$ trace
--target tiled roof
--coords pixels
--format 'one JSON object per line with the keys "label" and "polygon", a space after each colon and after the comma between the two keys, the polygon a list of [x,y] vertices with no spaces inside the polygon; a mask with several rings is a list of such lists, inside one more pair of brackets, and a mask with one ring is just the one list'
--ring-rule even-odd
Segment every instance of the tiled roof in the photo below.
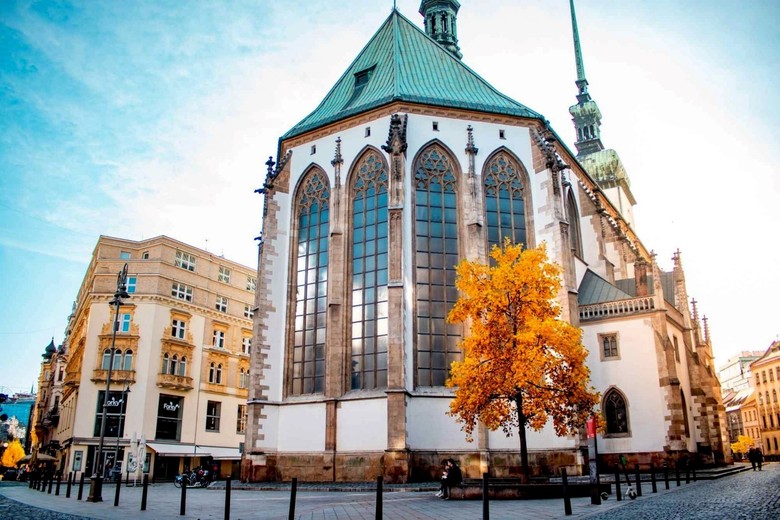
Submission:
{"label": "tiled roof", "polygon": [[390,15],[315,110],[280,138],[286,139],[365,111],[396,101],[405,101],[452,108],[459,108],[498,114],[543,119],[541,115],[499,92],[482,78],[427,35],[418,27],[394,9]]}
{"label": "tiled roof", "polygon": [[608,282],[589,269],[588,269],[585,274],[578,290],[578,305],[586,305],[633,298],[632,296],[624,292]]}

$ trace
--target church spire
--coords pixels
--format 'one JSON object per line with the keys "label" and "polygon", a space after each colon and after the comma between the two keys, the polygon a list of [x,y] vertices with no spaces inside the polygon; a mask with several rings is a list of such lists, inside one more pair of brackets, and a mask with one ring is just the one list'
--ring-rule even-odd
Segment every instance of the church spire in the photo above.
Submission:
{"label": "church spire", "polygon": [[588,92],[588,82],[585,77],[584,66],[574,5],[574,0],[570,0],[570,7],[577,74],[576,85],[578,89],[577,104],[570,107],[569,111],[572,116],[577,136],[575,143],[578,153],[578,157],[604,149],[600,136],[601,114],[597,104],[591,98]]}
{"label": "church spire", "polygon": [[419,12],[425,19],[425,33],[446,49],[458,59],[462,59],[462,54],[459,49],[457,35],[457,13],[461,4],[456,0],[422,0],[419,10]]}

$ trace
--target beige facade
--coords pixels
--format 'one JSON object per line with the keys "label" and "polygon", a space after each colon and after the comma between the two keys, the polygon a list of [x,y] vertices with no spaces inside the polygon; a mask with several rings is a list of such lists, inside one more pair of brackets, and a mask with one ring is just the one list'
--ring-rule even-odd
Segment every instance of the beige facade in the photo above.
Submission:
{"label": "beige facade", "polygon": [[[57,470],[94,473],[105,400],[106,420],[103,450],[106,470],[120,460],[124,474],[131,458],[138,468],[136,476],[146,473],[157,479],[171,478],[186,466],[216,463],[222,476],[236,472],[245,428],[256,270],[164,236],[138,241],[101,236],[78,294],[62,346],[43,360],[39,411],[56,410],[56,421],[40,419],[36,425],[41,447],[58,458]],[[114,308],[110,303],[117,288],[117,274],[128,264],[127,292],[115,321]],[[104,398],[110,365],[111,367],[109,399]],[[111,366],[111,345],[116,346]],[[116,321],[115,338],[111,330]]]}
{"label": "beige facade", "polygon": [[780,460],[780,405],[777,400],[780,392],[780,341],[774,341],[761,358],[753,362],[750,366],[753,377],[753,383],[755,390],[755,405],[756,405],[761,438],[760,446],[766,458],[772,460]]}

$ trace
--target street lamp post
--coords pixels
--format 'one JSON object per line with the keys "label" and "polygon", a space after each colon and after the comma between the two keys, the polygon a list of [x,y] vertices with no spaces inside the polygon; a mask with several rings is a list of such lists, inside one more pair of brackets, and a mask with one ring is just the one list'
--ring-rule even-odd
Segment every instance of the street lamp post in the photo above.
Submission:
{"label": "street lamp post", "polygon": [[103,401],[99,442],[97,452],[97,460],[95,466],[95,471],[91,478],[90,492],[87,498],[89,502],[102,502],[103,458],[103,445],[105,433],[108,397],[110,392],[111,378],[115,353],[115,347],[116,335],[119,324],[119,311],[120,307],[123,303],[122,298],[130,298],[126,290],[128,268],[128,264],[125,263],[122,270],[118,273],[117,280],[117,286],[114,298],[109,304],[113,306],[115,311],[110,354],[109,363],[106,380],[106,388]]}

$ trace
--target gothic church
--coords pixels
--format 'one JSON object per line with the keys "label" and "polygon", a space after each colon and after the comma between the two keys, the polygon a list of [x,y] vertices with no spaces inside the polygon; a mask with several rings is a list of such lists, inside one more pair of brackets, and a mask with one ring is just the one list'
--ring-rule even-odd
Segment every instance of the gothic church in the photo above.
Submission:
{"label": "gothic church", "polygon": [[[394,9],[317,108],[280,138],[277,163],[269,159],[265,185],[258,191],[265,197],[254,330],[247,432],[242,469],[242,480],[367,481],[382,475],[386,482],[436,480],[442,458],[455,457],[467,476],[519,476],[519,440],[500,431],[479,430],[471,444],[447,412],[452,391],[444,386],[450,363],[460,358],[461,327],[446,323],[447,313],[459,296],[454,285],[456,264],[463,258],[486,262],[489,249],[507,237],[532,247],[546,242],[550,258],[564,268],[560,318],[582,328],[593,385],[599,392],[607,429],[598,436],[600,462],[611,465],[622,454],[632,463],[663,462],[694,454],[705,462],[722,462],[730,457],[721,437],[722,406],[706,324],[688,298],[680,253],[674,253],[674,271],[664,273],[636,233],[631,209],[635,203],[627,174],[616,152],[602,145],[599,108],[588,93],[572,0],[571,7],[577,69],[577,103],[570,108],[576,131],[576,154],[566,147],[542,115],[502,94],[463,63],[457,35],[458,0],[422,0],[423,29]],[[558,437],[548,428],[528,436],[532,469],[536,474],[583,473],[587,464],[585,437]]]}

